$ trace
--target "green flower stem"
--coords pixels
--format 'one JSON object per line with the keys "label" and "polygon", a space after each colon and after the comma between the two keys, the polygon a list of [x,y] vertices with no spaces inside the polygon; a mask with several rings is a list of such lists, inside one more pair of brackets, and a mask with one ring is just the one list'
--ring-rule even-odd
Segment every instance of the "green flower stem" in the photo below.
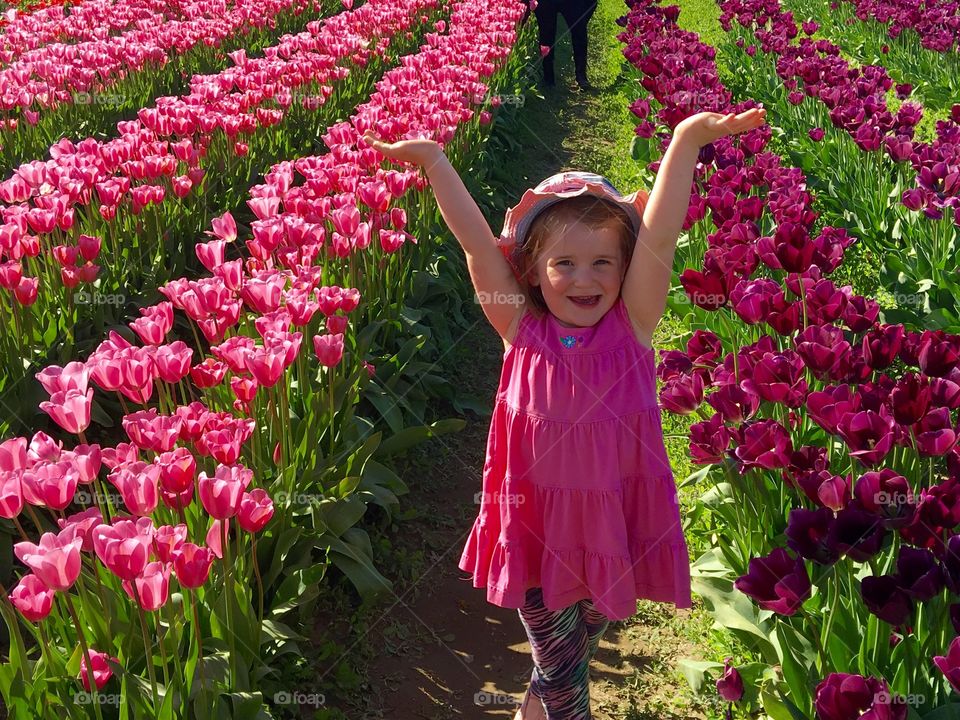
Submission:
{"label": "green flower stem", "polygon": [[229,557],[229,544],[226,531],[225,521],[221,520],[220,528],[223,572],[224,572],[224,597],[227,614],[227,637],[230,651],[229,674],[230,686],[235,688],[236,677],[235,668],[236,654],[234,642],[232,610],[232,598],[233,588]]}
{"label": "green flower stem", "polygon": [[141,630],[144,646],[146,665],[151,683],[153,700],[153,709],[156,713],[159,709],[158,692],[152,653],[152,644],[149,639],[144,613],[135,580],[130,583],[134,595],[140,622]]}
{"label": "green flower stem", "polygon": [[82,627],[72,602],[69,592],[64,592],[62,595],[67,606],[68,611],[71,616],[75,626],[86,666],[91,696],[91,700],[98,720],[102,720],[102,715],[99,703],[96,696],[97,690],[91,658]]}

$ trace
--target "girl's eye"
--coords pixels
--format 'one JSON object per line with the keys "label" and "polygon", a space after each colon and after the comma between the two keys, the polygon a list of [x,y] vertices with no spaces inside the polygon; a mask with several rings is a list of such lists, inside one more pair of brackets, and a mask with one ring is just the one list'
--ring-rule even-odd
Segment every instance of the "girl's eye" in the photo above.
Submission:
{"label": "girl's eye", "polygon": [[602,260],[599,260],[595,262],[602,263],[608,263],[609,261],[600,259]]}

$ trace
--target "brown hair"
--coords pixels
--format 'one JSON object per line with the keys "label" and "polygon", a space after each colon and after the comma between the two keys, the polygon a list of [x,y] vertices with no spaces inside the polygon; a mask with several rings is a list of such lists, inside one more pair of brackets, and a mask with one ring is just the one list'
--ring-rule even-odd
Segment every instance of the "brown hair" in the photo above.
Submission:
{"label": "brown hair", "polygon": [[535,272],[536,260],[547,243],[548,238],[557,234],[568,224],[576,222],[591,226],[604,226],[617,229],[619,233],[619,247],[624,269],[629,266],[636,244],[636,237],[629,217],[625,211],[614,202],[593,195],[586,194],[563,199],[549,206],[535,217],[524,239],[513,252],[512,259],[518,271],[522,291],[529,301],[528,306],[539,316],[548,311],[540,287],[531,284],[530,275]]}

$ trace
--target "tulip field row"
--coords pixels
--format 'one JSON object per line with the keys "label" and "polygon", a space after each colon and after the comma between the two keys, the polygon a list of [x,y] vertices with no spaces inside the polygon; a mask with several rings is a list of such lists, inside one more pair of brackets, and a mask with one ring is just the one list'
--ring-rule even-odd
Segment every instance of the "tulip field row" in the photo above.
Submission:
{"label": "tulip field row", "polygon": [[159,11],[138,19],[134,27],[120,34],[78,42],[51,42],[27,51],[0,69],[0,154],[6,165],[14,165],[45,149],[63,128],[81,127],[94,134],[108,130],[117,117],[179,87],[182,77],[219,68],[227,50],[243,48],[258,50],[273,39],[275,28],[281,32],[299,29],[304,24],[303,13],[313,4],[307,0],[270,0],[256,3],[244,0],[235,5],[225,0],[192,0],[182,3],[175,18]]}
{"label": "tulip field row", "polygon": [[[302,156],[275,135],[258,144],[279,159],[248,192],[249,224],[234,220],[248,213],[223,205],[194,249],[199,264],[160,285],[160,302],[140,302],[139,318],[102,336],[92,352],[37,371],[49,426],[0,443],[0,517],[11,519],[18,537],[15,554],[28,570],[0,605],[11,634],[10,662],[0,666],[0,692],[8,708],[27,717],[270,717],[269,688],[286,688],[277,661],[303,639],[288,619],[309,603],[331,562],[365,594],[388,585],[370,564],[369,537],[355,525],[371,502],[389,509],[406,487],[381,461],[416,441],[457,427],[446,423],[404,429],[385,401],[399,403],[404,373],[417,373],[408,349],[422,346],[424,338],[394,338],[403,352],[387,351],[382,366],[366,362],[386,350],[403,304],[435,250],[416,240],[433,234],[439,218],[416,169],[391,166],[360,137],[370,127],[387,140],[427,133],[443,143],[450,159],[463,168],[481,145],[491,115],[483,108],[492,89],[517,77],[517,30],[524,6],[514,2],[374,0],[324,20],[262,60],[239,55],[227,85],[252,109],[265,80],[275,82],[260,66],[288,77],[294,70],[273,63],[298,58],[299,79],[368,88],[376,71],[386,71],[365,103],[321,134],[326,153]],[[193,94],[143,114],[130,134],[152,145],[171,131],[162,124],[186,119],[209,138],[208,148],[235,152],[239,139],[226,128],[217,137],[190,108],[215,106],[222,96],[208,80],[194,78]],[[23,166],[14,180],[36,202],[42,185],[56,184],[56,168]],[[61,269],[107,247],[77,234],[75,251],[49,249]],[[420,50],[389,62],[358,54],[360,45],[397,52],[420,40]],[[79,142],[54,160],[96,151],[103,169],[117,144],[88,148]],[[363,70],[333,74],[338,43]],[[275,117],[255,112],[240,115],[276,128],[291,103],[280,103]],[[307,127],[326,115],[297,108],[297,119]],[[105,419],[119,418],[119,428],[105,428],[93,410],[97,402]],[[356,412],[361,400],[383,415],[370,419]],[[122,251],[130,236],[111,235],[111,252]],[[315,47],[314,68],[305,62]],[[337,98],[355,97],[346,87]]]}
{"label": "tulip field row", "polygon": [[[943,238],[956,248],[955,222],[917,222],[913,233],[871,232],[872,223],[903,215],[900,191],[882,154],[875,124],[853,125],[871,116],[895,138],[910,138],[908,115],[884,120],[875,89],[860,94],[854,73],[825,74],[829,61],[788,40],[797,34],[788,16],[776,16],[767,31],[759,20],[755,39],[781,58],[775,67],[765,62],[743,36],[724,51],[742,60],[735,76],[749,79],[744,95],[765,102],[775,125],[787,128],[786,148],[804,167],[790,167],[772,148],[773,132],[765,127],[704,147],[687,220],[688,242],[677,256],[685,301],[670,304],[693,333],[682,348],[660,353],[661,404],[666,411],[691,416],[689,451],[693,463],[704,466],[687,481],[706,485],[697,512],[709,514],[716,541],[691,567],[695,587],[716,619],[753,653],[738,664],[691,663],[688,677],[724,671],[717,690],[744,711],[761,709],[773,719],[951,718],[960,710],[953,695],[960,687],[960,535],[958,409],[960,405],[960,337],[929,326],[956,311],[931,288],[924,317],[891,292],[879,299],[833,284],[853,247],[882,258],[894,249],[903,256],[920,255]],[[653,156],[652,139],[695,110],[738,111],[745,109],[720,82],[712,48],[677,27],[678,9],[634,2],[620,38],[647,94],[630,107],[639,118],[637,155]],[[801,127],[806,116],[788,113],[800,78],[807,94],[831,105],[820,128]],[[764,18],[772,4],[722,2],[721,22]],[[884,169],[880,186],[860,183],[850,164]],[[921,187],[954,171],[937,166],[920,175]],[[955,261],[930,253],[942,273],[955,272]],[[940,130],[944,154],[955,127],[948,119]],[[873,213],[857,225],[847,213]],[[849,164],[831,177],[833,166],[841,160]],[[942,193],[935,200],[954,208]]]}
{"label": "tulip field row", "polygon": [[[235,207],[254,170],[318,142],[312,124],[347,111],[369,93],[373,80],[395,54],[416,47],[412,29],[419,14],[438,5],[434,0],[376,1],[312,24],[302,33],[285,36],[261,58],[248,57],[242,49],[230,54],[235,65],[213,76],[194,75],[189,94],[159,99],[155,106],[141,109],[136,120],[117,123],[118,138],[106,141],[59,142],[51,148],[51,161],[26,163],[0,185],[0,200],[6,223],[0,227],[0,250],[9,258],[0,268],[0,311],[20,331],[0,337],[0,347],[10,388],[1,388],[4,402],[25,417],[36,401],[17,379],[30,374],[23,361],[45,356],[62,363],[112,325],[120,321],[141,294],[154,293],[156,286],[188,268],[191,243],[218,207]],[[85,327],[82,337],[74,328]]]}
{"label": "tulip field row", "polygon": [[955,3],[923,3],[922,10],[917,3],[906,3],[895,0],[880,2],[876,0],[833,0],[829,5],[801,0],[788,0],[785,6],[799,18],[814,21],[820,25],[820,34],[863,62],[882,64],[903,84],[914,86],[924,105],[935,110],[948,109],[960,99],[960,18]]}

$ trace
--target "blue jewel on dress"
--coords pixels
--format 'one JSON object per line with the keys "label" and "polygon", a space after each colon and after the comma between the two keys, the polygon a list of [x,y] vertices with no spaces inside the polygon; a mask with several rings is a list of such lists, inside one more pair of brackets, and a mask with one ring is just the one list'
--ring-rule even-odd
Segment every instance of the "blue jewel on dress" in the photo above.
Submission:
{"label": "blue jewel on dress", "polygon": [[566,336],[561,336],[560,339],[562,344],[568,349],[572,348],[575,344],[579,343],[582,344],[583,340],[581,336],[573,335]]}

